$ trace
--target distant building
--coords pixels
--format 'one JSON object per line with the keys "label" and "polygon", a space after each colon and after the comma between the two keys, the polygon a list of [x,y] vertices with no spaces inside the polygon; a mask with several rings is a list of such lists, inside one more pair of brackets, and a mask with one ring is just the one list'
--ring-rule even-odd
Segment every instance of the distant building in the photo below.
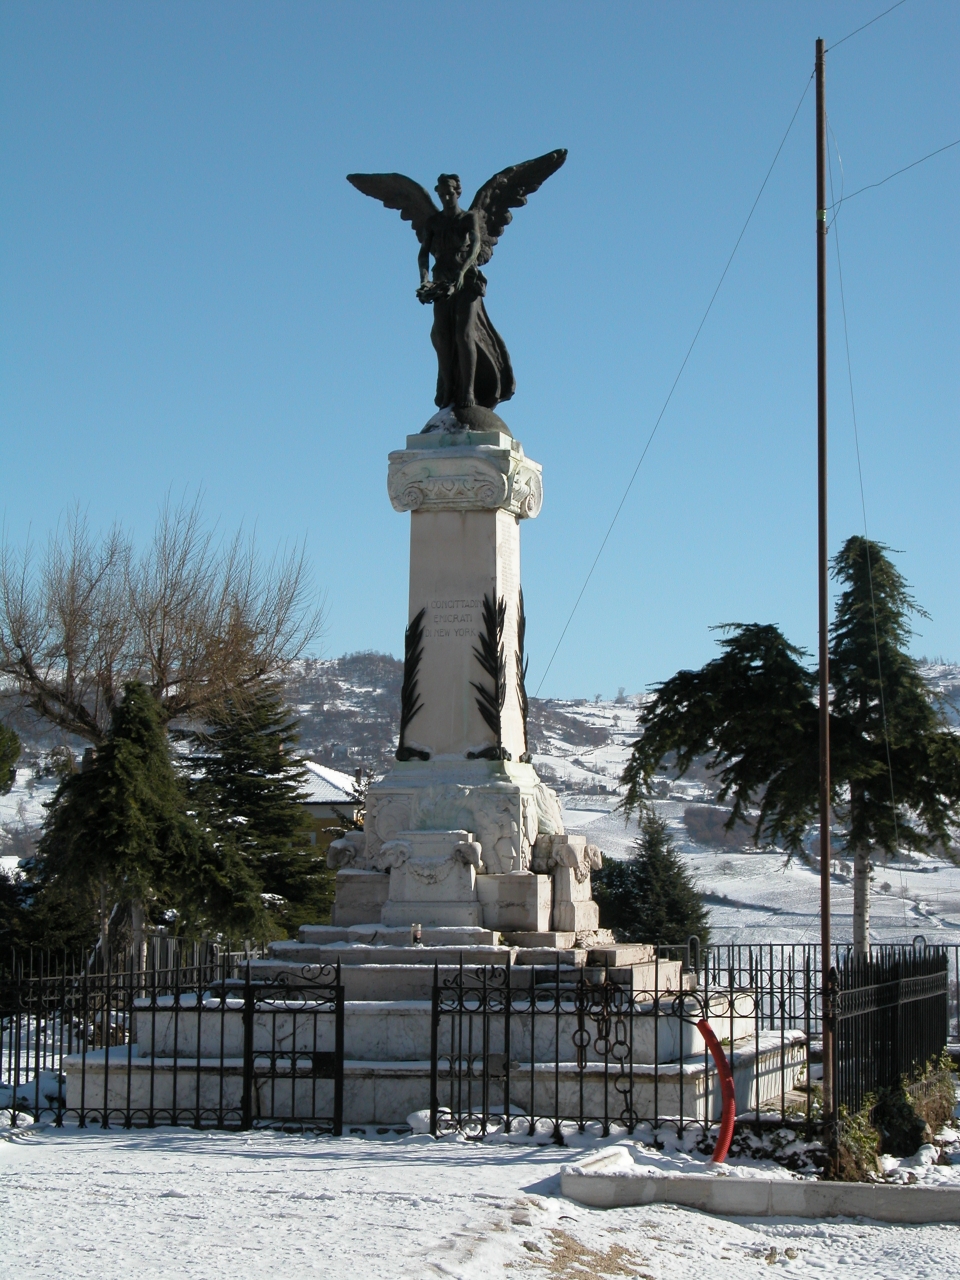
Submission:
{"label": "distant building", "polygon": [[302,788],[307,797],[304,807],[313,820],[316,829],[312,843],[316,843],[316,833],[328,828],[345,826],[347,820],[357,822],[363,805],[356,799],[355,792],[360,780],[358,769],[356,777],[307,760],[304,763],[307,773]]}

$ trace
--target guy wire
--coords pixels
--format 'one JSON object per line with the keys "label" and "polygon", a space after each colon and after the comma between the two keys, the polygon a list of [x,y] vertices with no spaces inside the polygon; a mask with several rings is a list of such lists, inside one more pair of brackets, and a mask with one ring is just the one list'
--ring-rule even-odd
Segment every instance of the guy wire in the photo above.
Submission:
{"label": "guy wire", "polygon": [[813,78],[812,72],[798,103],[725,265],[720,277],[646,442],[638,462],[628,482],[585,579],[538,685],[534,697],[538,696],[564,638],[606,545],[681,377],[687,364],[761,197],[794,124]]}
{"label": "guy wire", "polygon": [[843,203],[850,200],[863,192],[883,185],[891,179],[904,173],[931,158],[960,144],[960,138],[942,146],[911,163],[895,171],[879,181],[868,184],[845,196],[841,187],[841,195],[838,201],[831,203],[830,208],[836,210],[834,216],[829,225],[832,226],[838,214]]}
{"label": "guy wire", "polygon": [[897,2],[845,36],[828,47],[824,52],[829,52],[869,27],[901,6],[907,0],[897,0]]}

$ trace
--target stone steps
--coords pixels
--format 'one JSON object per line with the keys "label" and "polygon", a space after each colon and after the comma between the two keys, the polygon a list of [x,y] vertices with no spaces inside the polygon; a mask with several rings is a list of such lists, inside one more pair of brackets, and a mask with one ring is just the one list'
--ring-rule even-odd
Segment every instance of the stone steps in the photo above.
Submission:
{"label": "stone steps", "polygon": [[[433,963],[341,964],[341,978],[346,1001],[388,1001],[429,1000],[432,995],[434,975]],[[250,962],[250,970],[253,981],[275,981],[281,977],[289,981],[304,980],[303,965],[279,960],[264,959]],[[460,973],[460,963],[438,964],[439,982],[456,980]],[[516,965],[513,970],[515,986],[530,985],[532,967]],[[561,968],[561,975],[573,982],[577,975],[577,970]],[[464,969],[470,969],[465,956]],[[336,955],[330,959],[336,964]]]}
{"label": "stone steps", "polygon": [[[88,1109],[140,1110],[146,1120],[149,1110],[234,1110],[239,1118],[243,1076],[242,1059],[203,1059],[134,1058],[129,1063],[123,1050],[111,1050],[108,1071],[104,1049],[86,1053],[82,1103]],[[529,1064],[521,1060],[511,1065],[510,1098],[512,1108],[568,1117],[604,1115],[616,1121],[624,1099],[615,1086],[616,1072],[589,1066],[581,1074],[575,1062]],[[430,1062],[422,1059],[406,1061],[344,1061],[344,1125],[404,1124],[411,1113],[430,1109]],[[687,1063],[633,1064],[633,1111],[638,1118],[681,1114],[690,1119],[719,1120],[722,1100],[714,1066],[702,1056]],[[803,1038],[799,1033],[786,1046],[782,1061],[779,1033],[764,1033],[758,1051],[751,1036],[735,1043],[732,1059],[738,1110],[741,1114],[780,1098],[781,1084],[790,1089],[806,1062]],[[254,1117],[308,1117],[333,1114],[333,1081],[301,1076],[271,1077],[255,1062]],[[464,1063],[462,1075],[440,1074],[438,1091],[440,1106],[481,1107],[483,1079],[467,1077]],[[67,1108],[81,1107],[80,1056],[62,1060],[67,1079]],[[503,1105],[502,1077],[487,1077],[488,1110],[494,1112]]]}
{"label": "stone steps", "polygon": [[[361,924],[352,926],[318,925],[301,925],[298,932],[298,941],[305,944],[320,945],[335,943],[355,943],[369,945],[407,946],[411,944],[411,928],[390,926],[379,924]],[[500,945],[500,935],[498,931],[476,927],[438,927],[422,926],[421,943],[425,946],[452,946],[463,947]],[[573,938],[568,945],[573,946]]]}
{"label": "stone steps", "polygon": [[590,953],[580,950],[561,952],[549,949],[499,948],[412,948],[337,946],[312,947],[308,944],[284,943],[271,945],[280,949],[280,954],[250,962],[251,977],[256,981],[308,980],[310,965],[341,963],[341,978],[347,1000],[406,1000],[429,999],[432,991],[434,964],[438,965],[441,983],[460,974],[461,959],[464,971],[483,965],[504,965],[510,955],[514,986],[529,985],[533,967],[545,982],[559,969],[561,976],[573,981],[580,971],[592,981],[602,981],[605,974],[611,979],[626,984],[632,981],[634,992],[675,992],[695,987],[695,975],[683,975],[680,961],[664,961],[607,969],[584,965]]}
{"label": "stone steps", "polygon": [[463,953],[465,965],[504,965],[508,959],[516,961],[516,949],[496,946],[473,946],[468,949],[455,946],[415,946],[365,945],[359,942],[314,944],[295,942],[274,942],[269,945],[268,959],[303,965],[336,963],[339,958],[343,965],[408,965],[459,964],[459,957]]}
{"label": "stone steps", "polygon": [[[136,1014],[136,1056],[195,1059],[199,1048],[201,1058],[240,1057],[244,1049],[241,1002],[232,1000],[226,1011],[212,998],[199,1009],[188,1003],[180,1007],[138,1008]],[[419,1060],[430,1053],[432,1006],[430,1000],[346,1001],[344,1009],[344,1053],[351,1060]],[[253,1022],[253,1051],[332,1053],[335,1047],[335,1023],[331,1013],[291,1009],[278,1002],[258,1002]],[[689,1059],[705,1054],[704,1041],[690,1019],[700,1016],[700,1001],[687,999],[683,1013],[688,1020],[680,1023],[668,1006],[654,1018],[651,1005],[634,1015],[632,1035],[635,1056],[641,1061]],[[571,1056],[580,1022],[576,1014],[561,1012],[559,1016],[540,1006],[531,1020],[524,991],[514,991],[510,1022],[510,1052],[513,1057],[531,1057],[531,1021],[536,1060],[549,1062]],[[501,1055],[505,1048],[505,1019],[499,1011],[486,1014],[487,1052]],[[483,1043],[482,1015],[463,1014],[462,1030],[470,1043]],[[713,1000],[717,1034],[727,1036],[731,1030],[724,997]],[[588,1017],[583,1022],[591,1037],[586,1049],[588,1060],[602,1061],[603,1055],[596,1042],[600,1031]],[[442,1039],[456,1033],[457,1016],[443,1011],[439,1030]],[[732,1030],[736,1038],[748,1036],[752,1030],[752,1017],[737,1017]]]}

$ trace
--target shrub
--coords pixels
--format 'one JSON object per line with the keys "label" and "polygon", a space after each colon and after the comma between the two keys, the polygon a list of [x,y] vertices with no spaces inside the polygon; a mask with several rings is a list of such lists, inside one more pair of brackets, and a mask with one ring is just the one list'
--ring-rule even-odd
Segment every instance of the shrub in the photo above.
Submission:
{"label": "shrub", "polygon": [[599,905],[601,926],[612,929],[618,941],[675,944],[685,944],[691,935],[697,935],[702,946],[708,942],[708,913],[695,884],[669,837],[665,822],[649,812],[643,819],[635,853],[625,861],[608,860],[593,879],[594,896]]}

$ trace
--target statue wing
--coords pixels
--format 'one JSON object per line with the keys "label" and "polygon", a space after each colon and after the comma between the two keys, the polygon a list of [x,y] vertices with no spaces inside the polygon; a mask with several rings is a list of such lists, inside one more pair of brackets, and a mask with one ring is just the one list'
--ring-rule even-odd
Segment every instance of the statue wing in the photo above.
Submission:
{"label": "statue wing", "polygon": [[476,193],[470,209],[479,210],[483,243],[477,264],[483,266],[491,259],[496,243],[513,216],[510,210],[526,204],[528,195],[536,191],[566,160],[567,149],[557,149],[542,156],[507,168],[494,175]]}
{"label": "statue wing", "polygon": [[379,200],[389,209],[399,210],[402,219],[411,222],[418,237],[422,241],[424,228],[428,218],[439,211],[427,190],[410,178],[398,173],[347,175],[347,180],[362,193]]}

